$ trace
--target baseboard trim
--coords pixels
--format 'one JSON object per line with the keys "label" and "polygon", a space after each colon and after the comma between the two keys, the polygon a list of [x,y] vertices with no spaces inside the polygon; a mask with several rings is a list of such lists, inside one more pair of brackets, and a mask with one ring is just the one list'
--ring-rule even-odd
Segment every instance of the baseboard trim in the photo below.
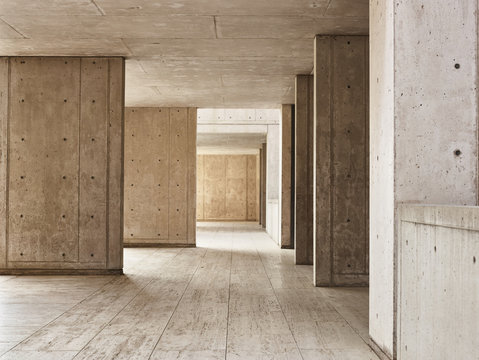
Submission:
{"label": "baseboard trim", "polygon": [[195,248],[197,244],[189,244],[159,243],[124,243],[123,247],[126,248]]}
{"label": "baseboard trim", "polygon": [[86,275],[123,275],[123,269],[0,269],[0,275],[12,275],[16,276],[31,275],[63,275],[67,276]]}

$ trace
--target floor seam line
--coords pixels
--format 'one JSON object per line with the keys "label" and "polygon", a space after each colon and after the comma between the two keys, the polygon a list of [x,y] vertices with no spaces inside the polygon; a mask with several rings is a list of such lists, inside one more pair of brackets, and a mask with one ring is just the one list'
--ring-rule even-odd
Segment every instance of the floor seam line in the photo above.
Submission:
{"label": "floor seam line", "polygon": [[280,301],[279,300],[275,289],[271,281],[270,276],[269,276],[260,253],[258,250],[257,246],[255,245],[256,252],[259,257],[266,275],[273,291],[276,301],[277,301],[289,330],[301,357],[304,360],[304,359],[303,355],[292,330],[288,320],[287,319]]}
{"label": "floor seam line", "polygon": [[192,281],[200,266],[202,261],[206,255],[208,251],[208,249],[207,249],[201,258],[201,259],[198,263],[195,270],[191,276],[182,294],[170,316],[167,323],[166,324],[157,341],[154,346],[152,351],[148,357],[148,360],[150,360],[158,345],[167,328],[178,308],[178,307],[182,300]]}
{"label": "floor seam line", "polygon": [[115,280],[115,276],[109,281],[107,282],[99,288],[95,290],[85,297],[85,298],[78,302],[53,319],[46,324],[37,329],[37,330],[27,337],[18,343],[16,345],[6,352],[1,355],[4,356],[7,352],[14,351],[16,347],[23,343],[48,326],[54,322],[66,313],[73,309],[75,307],[79,305],[98,292],[106,286]]}
{"label": "floor seam line", "polygon": [[228,297],[228,305],[227,322],[226,333],[225,354],[225,360],[227,360],[228,344],[229,327],[230,319],[230,309],[231,289],[231,283],[232,267],[233,247],[233,237],[231,241],[230,252],[230,272],[229,276]]}
{"label": "floor seam line", "polygon": [[[153,278],[146,283],[130,301],[129,301],[103,326],[101,328],[86,344],[82,347],[72,359],[75,359],[93,340],[112,322],[121,312],[143,292],[146,287],[152,283],[155,279],[156,278]],[[183,250],[182,248],[179,252],[168,261],[167,261],[165,265],[166,265],[173,261]]]}

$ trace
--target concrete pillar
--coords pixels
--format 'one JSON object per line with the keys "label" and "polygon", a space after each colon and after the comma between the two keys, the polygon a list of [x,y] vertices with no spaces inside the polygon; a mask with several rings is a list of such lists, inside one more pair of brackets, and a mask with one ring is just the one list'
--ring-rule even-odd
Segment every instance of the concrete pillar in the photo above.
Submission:
{"label": "concrete pillar", "polygon": [[293,138],[294,134],[293,123],[293,105],[282,105],[282,159],[281,163],[282,167],[281,173],[282,179],[282,186],[281,217],[281,248],[294,248],[293,219],[294,211],[292,197],[295,192],[292,192],[293,178],[293,171],[292,167],[294,163],[292,160],[294,143]]}
{"label": "concrete pillar", "polygon": [[369,268],[369,225],[368,210],[369,146],[368,142],[369,122],[369,86],[368,57],[369,45],[367,36],[315,36],[314,86],[315,150],[314,166],[315,214],[314,280],[315,286],[367,285]]}
{"label": "concrete pillar", "polygon": [[266,174],[266,229],[268,233],[276,243],[280,246],[281,240],[281,199],[280,195],[281,183],[281,163],[280,165],[281,153],[280,126],[279,124],[267,124],[268,132],[267,131]]}
{"label": "concrete pillar", "polygon": [[454,1],[442,0],[416,2],[387,0],[379,2],[371,2],[370,14],[371,58],[371,102],[370,147],[371,158],[370,291],[370,334],[373,341],[392,358],[396,353],[396,312],[400,312],[401,308],[396,308],[397,290],[396,257],[398,204],[404,202],[440,204],[477,205],[477,153],[477,98],[477,0]]}
{"label": "concrete pillar", "polygon": [[123,148],[124,58],[12,57],[0,59],[0,225],[0,273],[121,273],[123,264],[123,244],[122,239],[123,217]]}
{"label": "concrete pillar", "polygon": [[260,152],[260,223],[264,229],[266,226],[266,182],[267,174],[266,170],[267,152],[267,144],[263,142]]}
{"label": "concrete pillar", "polygon": [[294,232],[295,263],[303,265],[313,265],[313,139],[313,76],[309,75],[297,75],[296,80],[295,119],[295,208],[294,220],[295,218]]}

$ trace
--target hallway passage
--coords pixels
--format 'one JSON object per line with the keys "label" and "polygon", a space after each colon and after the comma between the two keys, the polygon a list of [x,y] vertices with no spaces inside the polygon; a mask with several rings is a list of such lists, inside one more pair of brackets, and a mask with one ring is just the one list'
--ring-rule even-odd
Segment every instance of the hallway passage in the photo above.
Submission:
{"label": "hallway passage", "polygon": [[197,248],[135,248],[125,249],[125,276],[53,276],[31,277],[0,276],[0,359],[243,359],[316,359],[359,360],[378,359],[368,345],[368,290],[363,288],[349,288],[329,289],[312,287],[312,266],[294,266],[292,250],[281,250],[259,226],[244,223],[231,224],[199,223]]}

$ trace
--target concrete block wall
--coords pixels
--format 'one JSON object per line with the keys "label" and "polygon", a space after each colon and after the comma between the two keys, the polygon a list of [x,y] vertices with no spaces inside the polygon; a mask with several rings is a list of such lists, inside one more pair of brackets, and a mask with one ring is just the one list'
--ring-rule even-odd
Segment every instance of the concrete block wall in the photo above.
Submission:
{"label": "concrete block wall", "polygon": [[124,58],[22,57],[0,58],[0,273],[98,273],[121,272],[123,264],[122,230],[123,226],[123,144]]}
{"label": "concrete block wall", "polygon": [[197,219],[205,221],[259,221],[259,155],[255,155],[247,154],[243,155],[239,154],[219,155],[198,155],[197,160]]}
{"label": "concrete block wall", "polygon": [[314,182],[315,216],[314,281],[316,286],[368,285],[369,269],[369,73],[369,36],[316,36],[315,41],[314,99],[314,145]]}
{"label": "concrete block wall", "polygon": [[127,246],[148,246],[166,244],[188,246],[194,246],[196,239],[196,108],[125,108],[125,216],[124,241]]}
{"label": "concrete block wall", "polygon": [[447,359],[479,359],[478,341],[479,337],[479,263],[479,209],[475,207],[402,205],[398,210],[398,320],[397,358],[402,360],[419,359],[424,360]]}

